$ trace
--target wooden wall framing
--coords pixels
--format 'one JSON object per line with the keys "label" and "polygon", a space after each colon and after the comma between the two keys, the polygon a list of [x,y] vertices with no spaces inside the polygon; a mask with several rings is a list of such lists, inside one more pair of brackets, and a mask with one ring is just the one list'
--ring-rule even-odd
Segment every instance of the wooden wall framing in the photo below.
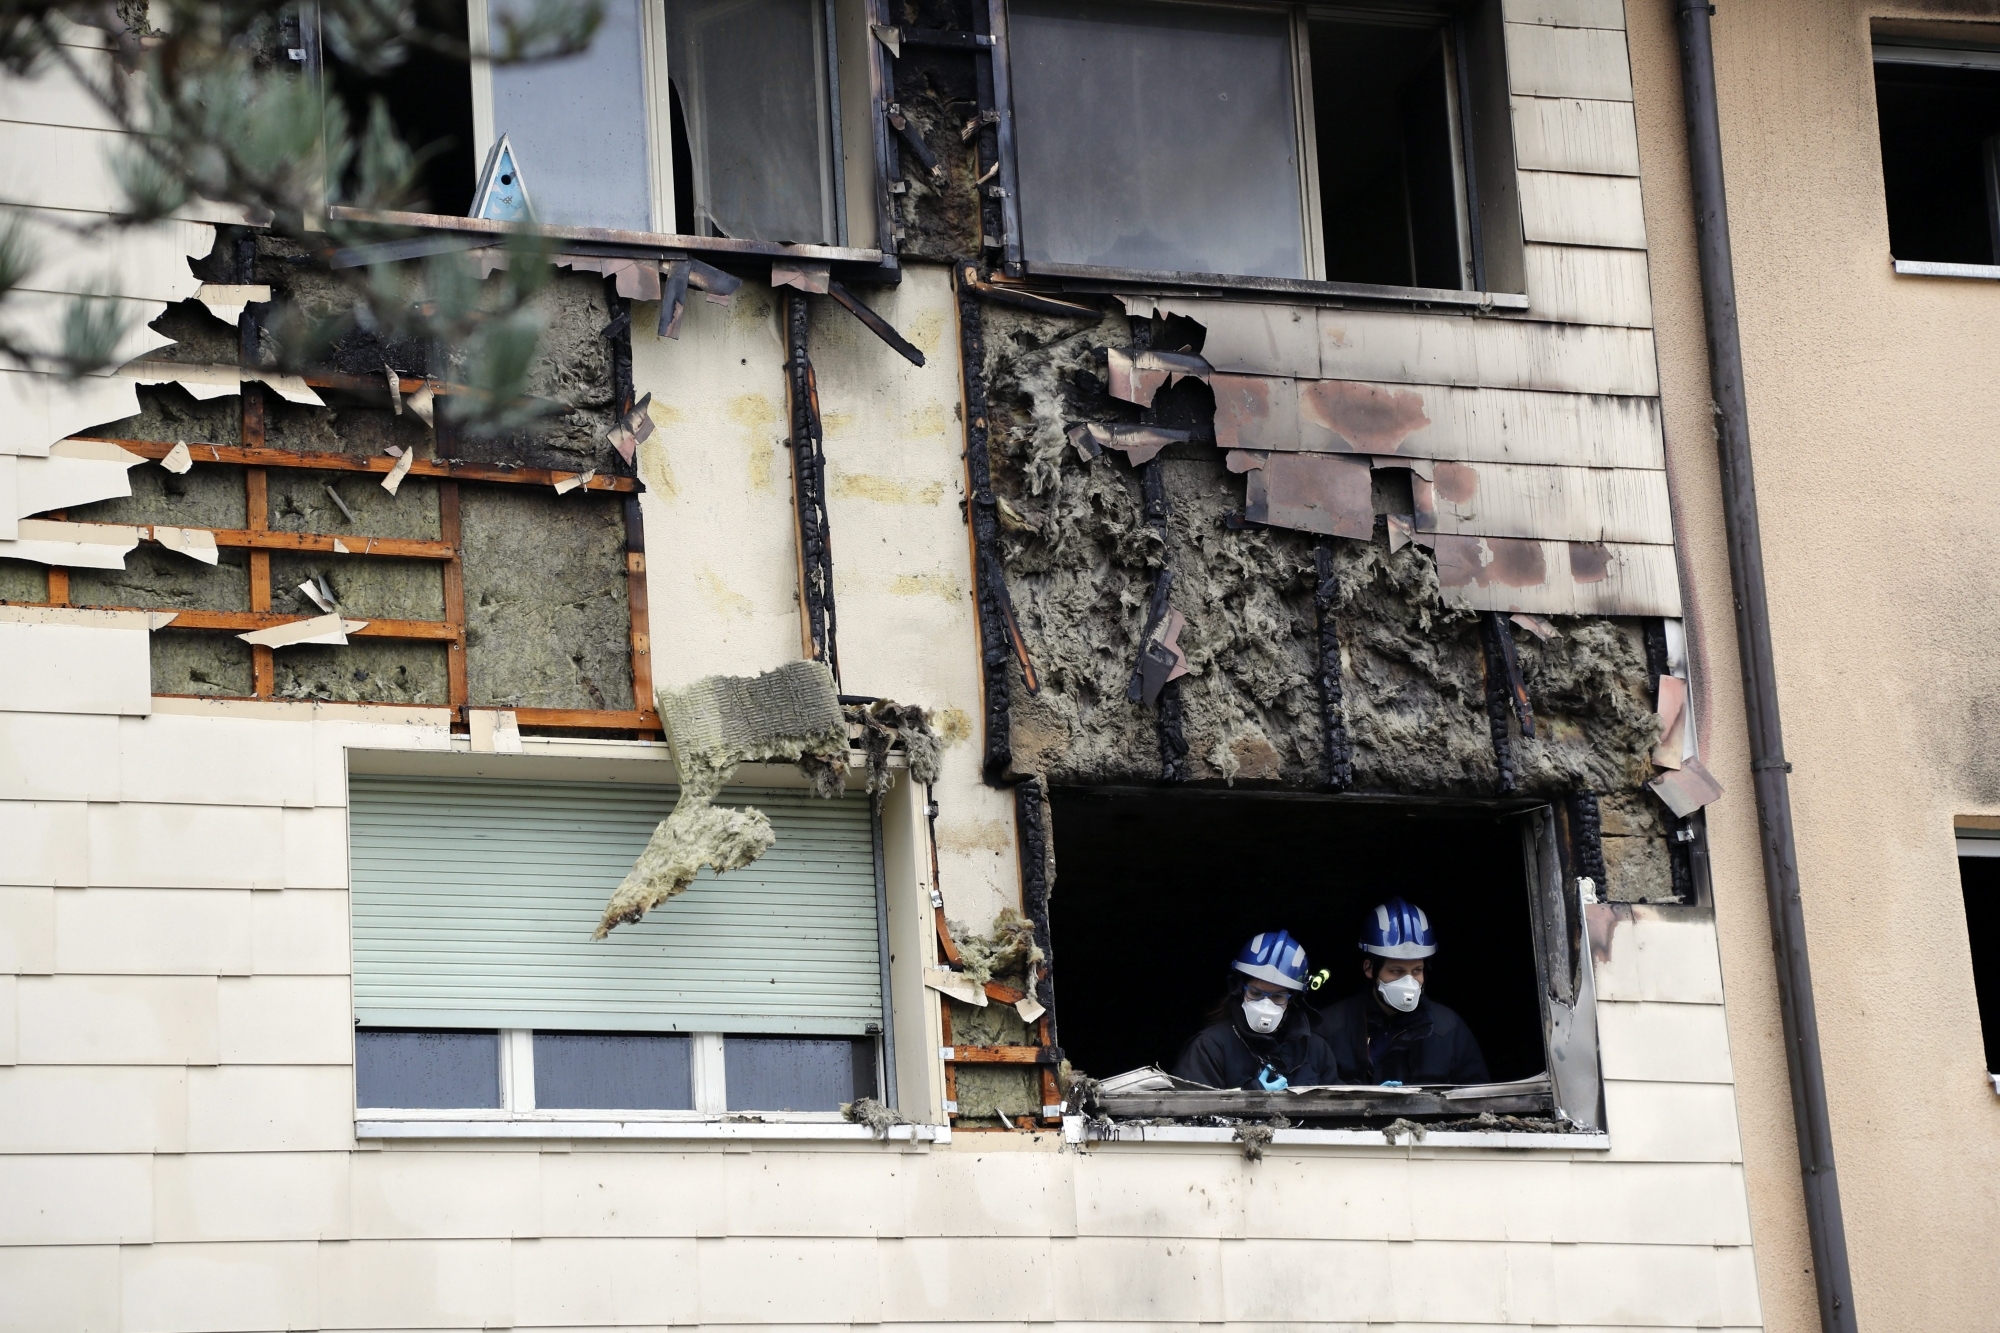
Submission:
{"label": "wooden wall framing", "polygon": [[[469,703],[466,622],[459,506],[460,483],[549,487],[571,475],[543,469],[418,460],[411,463],[408,475],[439,479],[440,540],[274,531],[268,527],[267,477],[271,468],[387,474],[398,461],[385,456],[301,452],[263,447],[261,386],[245,384],[244,445],[188,444],[198,462],[244,465],[247,511],[244,529],[190,529],[211,532],[218,546],[249,549],[250,611],[179,609],[169,629],[200,629],[245,632],[291,623],[300,617],[271,611],[271,551],[335,552],[338,538],[345,554],[356,558],[385,557],[439,561],[443,569],[445,618],[439,621],[372,619],[356,637],[442,642],[448,646],[449,703],[454,727],[466,727]],[[624,497],[633,709],[619,710],[512,708],[520,727],[660,734],[660,721],[653,705],[642,520],[636,500],[640,487],[636,477],[597,475],[579,488]],[[274,649],[253,645],[253,698],[274,698]],[[48,571],[48,601],[34,605],[70,606],[68,569],[52,565]],[[96,438],[148,459],[162,459],[175,446],[153,441]],[[110,607],[101,609],[157,610],[162,608]]]}

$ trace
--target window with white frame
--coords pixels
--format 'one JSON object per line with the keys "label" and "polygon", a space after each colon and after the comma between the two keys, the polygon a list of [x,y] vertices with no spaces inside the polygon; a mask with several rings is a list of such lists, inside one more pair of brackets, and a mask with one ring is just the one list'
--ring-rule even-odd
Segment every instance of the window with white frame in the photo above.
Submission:
{"label": "window with white frame", "polygon": [[705,872],[687,892],[601,941],[590,938],[604,904],[675,799],[673,787],[623,782],[562,782],[353,774],[350,795],[357,1116],[362,1119],[694,1119],[741,1111],[835,1121],[842,1103],[867,1095],[894,1102],[883,1073],[887,1022],[882,900],[873,823],[866,799],[821,800],[802,789],[731,789],[722,802],[753,804],[770,816],[778,841],[757,863],[719,878]]}
{"label": "window with white frame", "polygon": [[1498,0],[1465,7],[1396,2],[1354,7],[1011,0],[1008,29],[1023,256],[1031,270],[1223,275],[1440,289],[1518,289],[1520,258]]}

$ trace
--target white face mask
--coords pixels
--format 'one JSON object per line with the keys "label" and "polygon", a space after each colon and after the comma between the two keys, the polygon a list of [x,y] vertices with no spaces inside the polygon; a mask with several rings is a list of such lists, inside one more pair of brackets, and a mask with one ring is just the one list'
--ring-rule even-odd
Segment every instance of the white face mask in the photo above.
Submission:
{"label": "white face mask", "polygon": [[1286,1006],[1270,998],[1247,998],[1242,1005],[1248,1026],[1253,1032],[1262,1035],[1275,1031],[1282,1021]]}
{"label": "white face mask", "polygon": [[1383,1001],[1398,1011],[1406,1013],[1412,1012],[1421,1000],[1422,983],[1413,976],[1406,975],[1395,980],[1377,983],[1377,990]]}

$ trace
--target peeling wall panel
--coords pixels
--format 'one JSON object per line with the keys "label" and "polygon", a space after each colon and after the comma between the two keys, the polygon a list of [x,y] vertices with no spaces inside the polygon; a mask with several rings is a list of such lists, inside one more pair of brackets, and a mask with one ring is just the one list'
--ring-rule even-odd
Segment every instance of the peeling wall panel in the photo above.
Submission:
{"label": "peeling wall panel", "polygon": [[1313,307],[1267,303],[1250,303],[1129,295],[1123,301],[1130,316],[1147,318],[1155,309],[1162,314],[1180,314],[1202,323],[1207,333],[1201,354],[1216,371],[1318,378],[1322,372],[1320,347]]}
{"label": "peeling wall panel", "polygon": [[1658,377],[1653,336],[1649,331],[1552,324],[1512,319],[1443,317],[1422,313],[1320,309],[1321,375],[1339,378],[1645,396],[1658,395]]}
{"label": "peeling wall panel", "polygon": [[1644,250],[1596,248],[1532,244],[1525,246],[1525,268],[1533,315],[1539,318],[1567,322],[1637,328],[1653,327],[1648,255]]}
{"label": "peeling wall panel", "polygon": [[0,453],[34,457],[46,456],[52,442],[100,422],[121,420],[139,413],[135,381],[118,377],[90,375],[69,384],[51,376],[0,368]]}
{"label": "peeling wall panel", "polygon": [[1649,615],[1678,617],[1681,613],[1677,572],[1672,546],[1578,543],[1439,535],[1433,542],[1440,585],[1445,600],[1471,609],[1567,615]]}
{"label": "peeling wall panel", "polygon": [[1217,442],[1231,448],[1371,453],[1459,461],[1657,469],[1664,468],[1663,436],[1657,400],[1647,398],[1472,389],[1436,385],[1376,384],[1352,381],[1312,381],[1220,374],[1214,377]]}
{"label": "peeling wall panel", "polygon": [[1600,541],[1672,545],[1673,533],[1666,477],[1664,471],[1438,462],[1432,481],[1415,480],[1416,489],[1435,500],[1430,516],[1420,498],[1418,529],[1443,533],[1569,541]]}
{"label": "peeling wall panel", "polygon": [[1510,90],[1518,95],[1632,101],[1633,92],[1624,32],[1590,28],[1562,28],[1511,22],[1505,24]]}
{"label": "peeling wall panel", "polygon": [[1603,246],[1643,250],[1647,244],[1638,178],[1522,170],[1518,175],[1524,234],[1527,240],[1579,246]]}
{"label": "peeling wall panel", "polygon": [[54,456],[43,458],[9,458],[15,469],[15,498],[8,517],[19,518],[131,495],[128,469],[144,460],[110,445],[103,452],[124,455],[126,462],[107,457]]}
{"label": "peeling wall panel", "polygon": [[1516,97],[1512,99],[1516,165],[1523,170],[1540,170],[1636,177],[1641,174],[1635,116],[1631,102],[1560,98]]}

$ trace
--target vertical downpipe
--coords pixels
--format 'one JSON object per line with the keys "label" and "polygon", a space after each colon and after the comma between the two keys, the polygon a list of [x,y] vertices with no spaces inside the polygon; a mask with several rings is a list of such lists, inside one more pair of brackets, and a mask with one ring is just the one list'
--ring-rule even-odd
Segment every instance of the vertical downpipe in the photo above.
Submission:
{"label": "vertical downpipe", "polygon": [[1759,521],[1752,465],[1724,182],[1708,0],[1675,0],[1703,301],[1753,780],[1813,1266],[1823,1333],[1853,1333],[1857,1330],[1808,955],[1778,703]]}

